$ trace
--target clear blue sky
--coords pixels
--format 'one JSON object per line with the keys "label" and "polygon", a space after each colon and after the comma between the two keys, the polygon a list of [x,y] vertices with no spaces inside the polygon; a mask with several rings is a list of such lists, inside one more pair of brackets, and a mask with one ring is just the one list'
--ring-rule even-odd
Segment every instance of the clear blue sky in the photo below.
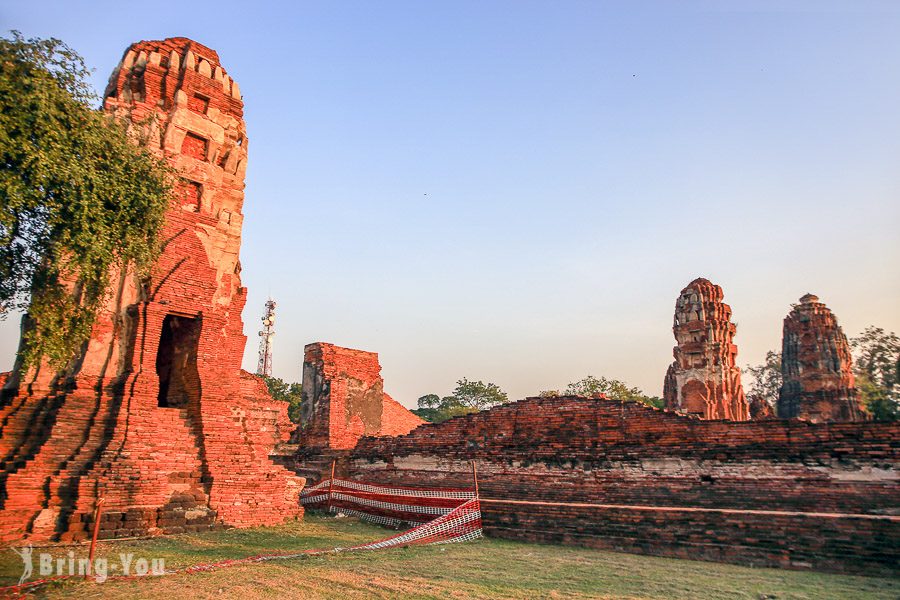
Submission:
{"label": "clear blue sky", "polygon": [[[494,381],[516,398],[594,374],[616,377],[658,395],[674,342],[671,329],[675,297],[697,275],[722,285],[738,326],[739,363],[760,362],[766,350],[780,348],[782,319],[800,295],[813,291],[834,310],[849,336],[873,323],[900,332],[900,2],[550,2],[451,1],[441,2],[13,2],[0,7],[0,25],[33,36],[62,38],[86,57],[99,91],[130,41],[187,35],[215,49],[244,94],[250,149],[242,262],[250,299],[244,317],[249,338],[244,367],[255,369],[258,320],[269,293],[279,302],[274,374],[298,381],[304,343],[320,340],[379,352],[388,391],[408,406],[422,393],[449,393],[459,377]],[[17,336],[17,321],[0,324],[0,368],[10,367]]]}

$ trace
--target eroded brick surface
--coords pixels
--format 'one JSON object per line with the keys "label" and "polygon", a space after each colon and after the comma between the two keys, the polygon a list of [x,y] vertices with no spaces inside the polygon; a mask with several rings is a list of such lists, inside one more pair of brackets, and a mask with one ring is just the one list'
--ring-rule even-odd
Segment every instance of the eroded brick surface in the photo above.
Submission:
{"label": "eroded brick surface", "polygon": [[737,346],[732,342],[737,328],[731,321],[731,308],[722,302],[723,294],[721,287],[699,277],[682,290],[677,300],[673,330],[677,343],[673,352],[675,360],[668,370],[664,382],[664,399],[667,408],[706,419],[745,420],[749,418],[748,407],[741,383],[741,373],[736,364]]}
{"label": "eroded brick surface", "polygon": [[[900,495],[900,423],[813,424],[797,420],[713,421],[657,410],[635,402],[563,397],[528,399],[434,425],[425,425],[402,437],[363,438],[340,466],[344,475],[369,481],[417,486],[471,486],[471,459],[477,462],[486,534],[534,541],[571,543],[634,552],[787,567],[808,567],[853,572],[896,573],[900,517],[895,516]],[[581,503],[596,506],[560,506],[552,502]]]}
{"label": "eroded brick surface", "polygon": [[770,403],[763,397],[759,395],[751,395],[748,399],[749,413],[751,420],[760,420],[776,418],[774,409]]}
{"label": "eroded brick surface", "polygon": [[796,417],[814,422],[845,421],[863,420],[865,416],[858,401],[852,369],[852,357],[848,341],[832,312],[812,294],[805,294],[784,320],[782,356],[782,371],[783,383],[780,393],[777,408],[778,416],[785,418]]}
{"label": "eroded brick surface", "polygon": [[175,190],[162,235],[164,250],[148,283],[142,284],[130,273],[116,273],[113,296],[94,328],[87,350],[75,369],[56,379],[45,368],[40,376],[16,374],[5,385],[0,442],[2,497],[0,538],[79,539],[86,536],[97,497],[104,497],[103,537],[200,530],[220,525],[245,526],[277,523],[303,514],[297,499],[304,480],[268,460],[270,448],[290,435],[286,404],[273,402],[259,379],[239,369],[245,343],[241,318],[247,290],[241,286],[239,254],[247,144],[239,87],[224,71],[215,52],[184,37],[132,44],[111,76],[104,103],[105,110],[129,121],[134,134],[144,136],[151,150],[167,158],[184,180]]}
{"label": "eroded brick surface", "polygon": [[424,422],[384,393],[380,366],[377,353],[339,347],[325,342],[306,345],[303,369],[303,431],[300,442],[306,448],[351,449],[364,436],[400,435],[408,432]]}
{"label": "eroded brick surface", "polygon": [[396,401],[389,395],[385,392],[383,400],[382,424],[379,433],[382,436],[394,436],[406,434],[425,422]]}

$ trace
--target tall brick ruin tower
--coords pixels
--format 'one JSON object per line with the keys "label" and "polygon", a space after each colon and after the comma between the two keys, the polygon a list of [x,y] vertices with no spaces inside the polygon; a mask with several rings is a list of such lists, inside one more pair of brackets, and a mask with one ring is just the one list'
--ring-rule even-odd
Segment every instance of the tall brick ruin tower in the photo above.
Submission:
{"label": "tall brick ruin tower", "polygon": [[664,400],[667,409],[696,415],[704,419],[748,420],[748,405],[742,388],[740,368],[736,366],[737,346],[732,342],[737,328],[731,321],[731,308],[723,302],[723,288],[699,277],[682,290],[676,302],[673,330],[677,343],[673,351],[675,361],[668,369],[664,383]]}
{"label": "tall brick ruin tower", "polygon": [[276,523],[303,513],[297,501],[303,480],[268,459],[268,450],[291,434],[285,403],[273,402],[260,379],[240,370],[245,341],[241,317],[247,290],[241,286],[239,254],[247,145],[240,88],[225,72],[215,51],[183,37],[130,45],[112,75],[104,99],[104,110],[128,120],[132,129],[146,137],[148,145],[178,170],[180,179],[170,203],[162,236],[164,249],[149,281],[137,281],[131,272],[115,274],[113,295],[97,322],[85,353],[65,375],[35,378],[14,372],[4,388],[0,445],[0,539],[84,538],[96,500],[103,496],[105,513],[101,528],[105,537],[161,532],[193,531],[223,524],[241,526]]}
{"label": "tall brick ruin tower", "polygon": [[796,417],[813,422],[848,421],[865,420],[865,415],[858,401],[852,369],[852,358],[848,341],[832,312],[815,295],[805,294],[784,319],[782,355],[782,372],[783,382],[777,405],[778,416],[782,418]]}

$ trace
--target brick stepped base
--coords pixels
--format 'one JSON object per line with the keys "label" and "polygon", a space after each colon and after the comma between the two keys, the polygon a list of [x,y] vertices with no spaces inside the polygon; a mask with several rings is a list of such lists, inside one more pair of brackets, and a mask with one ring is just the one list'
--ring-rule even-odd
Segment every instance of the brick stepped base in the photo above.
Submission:
{"label": "brick stepped base", "polygon": [[[186,410],[155,409],[152,415],[132,415],[132,433],[151,428],[157,434],[145,437],[153,442],[143,447],[128,446],[128,458],[123,462],[120,448],[112,443],[119,415],[117,399],[109,394],[98,395],[77,390],[64,395],[11,403],[19,408],[10,412],[3,434],[4,443],[19,442],[19,454],[4,463],[5,499],[0,516],[0,536],[6,540],[28,537],[35,539],[79,539],[84,537],[97,497],[105,497],[104,530],[120,529],[115,535],[135,535],[139,529],[150,532],[170,526],[183,527],[189,523],[174,519],[175,515],[135,506],[132,497],[136,491],[109,483],[132,478],[138,479],[142,495],[155,486],[155,496],[164,508],[192,509],[190,525],[211,525],[215,520],[215,512],[208,509],[208,496],[202,485],[198,443]],[[128,466],[131,458],[156,461],[160,472],[155,478],[142,471]],[[121,520],[119,528],[111,526]]]}
{"label": "brick stepped base", "polygon": [[2,487],[4,501],[0,511],[0,541],[23,540],[83,540],[91,530],[96,499],[104,498],[101,537],[124,537],[203,530],[223,526],[250,526],[276,523],[303,515],[297,500],[304,481],[268,459],[268,448],[290,434],[283,403],[276,403],[266,396],[252,396],[258,391],[256,379],[248,379],[240,402],[211,404],[230,415],[203,421],[195,415],[197,408],[163,408],[147,402],[128,402],[107,393],[101,396],[78,390],[59,396],[12,398],[2,410],[4,428],[1,438],[5,453]]}
{"label": "brick stepped base", "polygon": [[[104,497],[103,517],[101,527],[104,537],[121,537],[158,533],[175,533],[208,529],[215,525],[216,511],[209,509],[208,482],[204,481],[201,445],[196,427],[187,410],[155,407],[145,413],[134,411],[131,415],[130,432],[135,442],[126,441],[121,447],[113,444],[105,451],[96,469],[79,483],[78,500],[66,531],[60,539],[79,539],[89,532],[96,497]],[[130,487],[121,486],[120,482],[140,478],[140,483]],[[142,498],[142,503],[135,504],[134,497]]]}
{"label": "brick stepped base", "polygon": [[76,391],[68,394],[52,395],[39,399],[15,397],[8,407],[17,407],[8,412],[2,436],[6,446],[17,444],[18,448],[6,450],[8,458],[3,465],[4,500],[0,520],[0,531],[4,540],[30,533],[43,538],[56,530],[60,507],[72,500],[67,487],[72,473],[77,473],[84,467],[92,452],[97,450],[102,443],[102,422],[108,415],[108,400],[89,393]]}
{"label": "brick stepped base", "polygon": [[0,410],[0,471],[5,472],[10,468],[8,464],[16,455],[29,447],[25,442],[31,432],[32,436],[36,431],[32,425],[35,421],[39,422],[44,419],[44,415],[53,403],[53,398],[47,398],[42,402],[28,402],[28,396],[13,395],[4,399],[3,406]]}

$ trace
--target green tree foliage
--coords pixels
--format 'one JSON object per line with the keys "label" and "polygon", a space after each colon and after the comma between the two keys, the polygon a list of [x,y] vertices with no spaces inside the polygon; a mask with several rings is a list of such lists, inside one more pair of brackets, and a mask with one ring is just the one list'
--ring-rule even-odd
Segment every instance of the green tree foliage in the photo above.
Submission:
{"label": "green tree foliage", "polygon": [[434,409],[438,408],[441,404],[441,397],[436,394],[428,394],[419,398],[417,402],[418,409],[424,410],[425,409]]}
{"label": "green tree foliage", "polygon": [[442,398],[435,394],[429,394],[419,398],[418,403],[418,408],[411,411],[415,414],[426,421],[434,423],[438,423],[453,417],[472,413],[478,411],[476,409],[462,405],[459,400],[454,396],[446,396]]}
{"label": "green tree foliage", "polygon": [[279,378],[267,376],[262,376],[273,399],[286,402],[288,403],[288,413],[290,420],[294,423],[300,423],[302,414],[302,387],[300,383],[288,383]]}
{"label": "green tree foliage", "polygon": [[89,106],[97,100],[86,81],[88,72],[80,55],[58,40],[24,39],[17,31],[9,38],[0,38],[0,313],[28,309],[29,321],[20,358],[27,368],[44,356],[54,367],[61,367],[74,357],[88,336],[99,309],[107,299],[111,274],[131,266],[139,277],[146,277],[159,253],[158,234],[163,223],[171,186],[171,171],[164,161],[130,139],[124,124]]}
{"label": "green tree foliage", "polygon": [[612,399],[638,401],[653,407],[662,408],[664,404],[661,398],[644,394],[639,388],[631,387],[619,380],[602,377],[598,378],[590,375],[583,379],[569,384],[566,390],[566,395],[573,395],[589,397],[604,395]]}
{"label": "green tree foliage", "polygon": [[876,420],[900,421],[900,338],[893,332],[888,333],[882,328],[870,326],[850,342],[854,352],[854,369],[857,389],[862,405]]}
{"label": "green tree foliage", "polygon": [[473,408],[480,411],[503,403],[508,402],[508,395],[499,388],[496,384],[479,381],[468,381],[465,377],[457,382],[457,386],[454,391],[453,396],[457,398],[462,405]]}
{"label": "green tree foliage", "polygon": [[783,380],[781,368],[781,354],[774,351],[767,351],[765,360],[762,364],[754,366],[748,365],[745,370],[751,375],[752,381],[749,396],[760,396],[773,407],[776,405],[779,395]]}
{"label": "green tree foliage", "polygon": [[427,421],[436,423],[444,421],[452,417],[468,414],[489,408],[508,401],[508,396],[496,384],[479,381],[471,382],[464,378],[457,382],[457,386],[452,395],[441,397],[436,394],[429,394],[418,398],[418,408],[412,411],[416,415]]}
{"label": "green tree foliage", "polygon": [[895,421],[900,420],[900,404],[896,398],[891,396],[890,391],[884,387],[873,382],[864,372],[856,376],[856,388],[860,402],[864,408],[875,420],[886,421]]}

